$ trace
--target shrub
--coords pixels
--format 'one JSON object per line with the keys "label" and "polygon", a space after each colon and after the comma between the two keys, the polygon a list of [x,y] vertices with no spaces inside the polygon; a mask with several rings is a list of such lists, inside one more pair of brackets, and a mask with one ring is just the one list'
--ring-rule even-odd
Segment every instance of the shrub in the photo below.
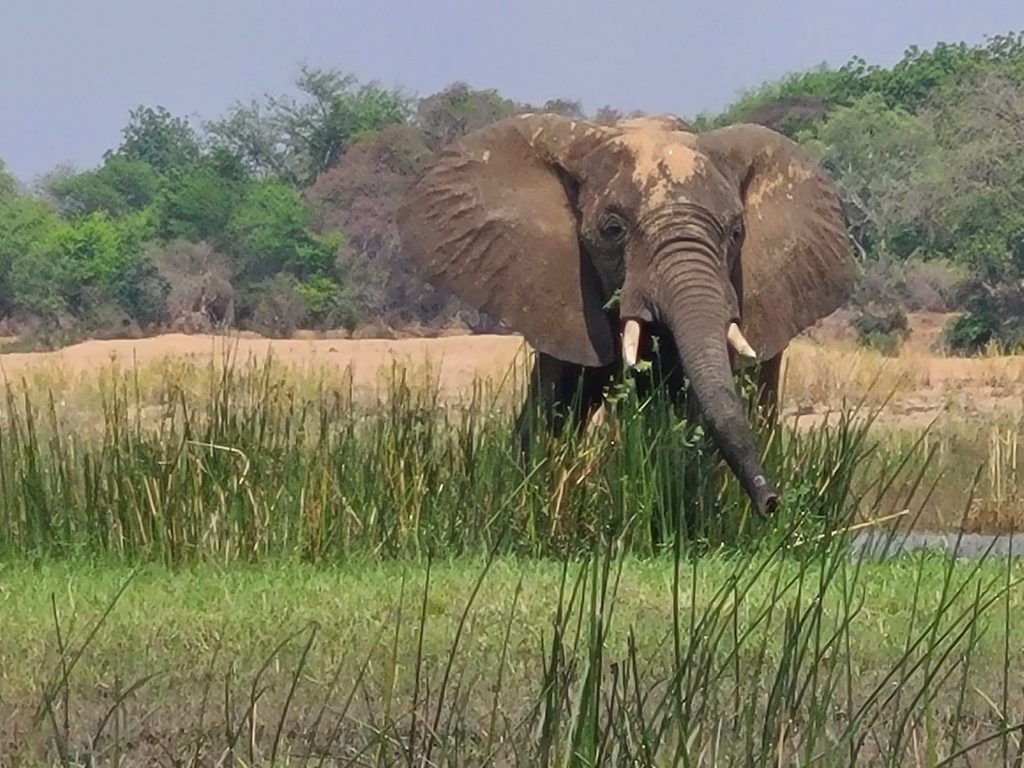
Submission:
{"label": "shrub", "polygon": [[903,304],[899,282],[892,277],[898,268],[891,262],[871,262],[863,272],[850,303],[853,310],[851,323],[862,345],[878,350],[887,355],[896,355],[909,333],[909,324]]}
{"label": "shrub", "polygon": [[948,312],[958,308],[962,300],[962,291],[967,280],[966,268],[943,259],[933,259],[925,260],[913,258],[897,266],[893,272],[898,276],[897,285],[904,307],[909,311]]}
{"label": "shrub", "polygon": [[292,275],[279,274],[269,279],[253,285],[245,293],[240,310],[246,326],[255,331],[269,337],[286,338],[305,325],[309,316],[306,298],[303,296],[299,282]]}
{"label": "shrub", "polygon": [[913,258],[905,261],[891,257],[871,260],[866,264],[860,278],[851,304],[857,306],[872,301],[899,303],[906,311],[949,312],[962,305],[964,287],[967,280],[967,271],[962,267],[942,259],[925,259]]}
{"label": "shrub", "polygon": [[165,246],[150,246],[149,257],[169,287],[166,303],[167,319],[175,328],[192,332],[204,332],[229,325],[234,319],[234,290],[231,280],[231,268],[227,258],[206,242],[194,243],[182,240],[175,240]]}
{"label": "shrub", "polygon": [[1000,284],[993,286],[981,281],[975,281],[965,289],[967,296],[965,313],[951,320],[944,329],[943,339],[949,353],[969,355],[977,353],[993,342],[1008,353],[1024,347],[1024,286],[1020,282]]}
{"label": "shrub", "polygon": [[899,303],[892,301],[873,301],[856,310],[851,321],[861,344],[878,351],[887,356],[895,356],[910,333],[907,313]]}
{"label": "shrub", "polygon": [[297,284],[296,289],[305,303],[307,317],[311,325],[317,328],[330,328],[343,327],[350,331],[354,329],[362,317],[357,302],[350,292],[333,280],[323,275],[319,275]]}
{"label": "shrub", "polygon": [[80,332],[94,338],[107,339],[138,337],[142,336],[142,325],[133,318],[117,300],[95,287],[86,287],[82,293],[82,304],[78,321]]}
{"label": "shrub", "polygon": [[943,331],[943,341],[948,351],[955,354],[972,354],[981,350],[994,338],[996,329],[991,321],[991,316],[986,313],[978,314],[969,312],[954,318],[949,321]]}

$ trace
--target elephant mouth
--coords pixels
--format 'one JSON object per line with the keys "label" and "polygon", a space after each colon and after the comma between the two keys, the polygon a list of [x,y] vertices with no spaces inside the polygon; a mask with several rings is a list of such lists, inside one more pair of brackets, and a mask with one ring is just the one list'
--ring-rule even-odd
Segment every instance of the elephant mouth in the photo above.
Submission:
{"label": "elephant mouth", "polygon": [[[620,332],[622,357],[625,365],[631,368],[635,368],[639,362],[643,333],[644,320],[636,317],[623,317],[620,322]],[[739,326],[735,321],[730,321],[726,331],[726,338],[729,345],[738,355],[751,361],[758,361],[758,355],[743,334]]]}

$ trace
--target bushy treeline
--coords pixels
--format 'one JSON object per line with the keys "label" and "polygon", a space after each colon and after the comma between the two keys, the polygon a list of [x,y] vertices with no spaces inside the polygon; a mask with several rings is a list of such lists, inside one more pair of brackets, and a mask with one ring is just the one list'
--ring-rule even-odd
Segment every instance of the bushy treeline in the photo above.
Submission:
{"label": "bushy treeline", "polygon": [[[428,332],[455,324],[468,328],[495,328],[494,323],[425,285],[402,259],[392,216],[403,191],[439,147],[466,132],[519,111],[540,109],[582,116],[581,106],[565,100],[527,106],[460,83],[421,99],[331,71],[303,68],[296,82],[296,94],[235,104],[221,117],[195,126],[160,107],[132,110],[117,147],[106,152],[100,166],[83,172],[59,167],[26,190],[0,168],[0,331],[33,336],[37,342],[58,344],[86,334],[116,336],[171,330],[200,331],[230,327],[254,330],[269,335],[287,335],[298,329],[417,328]],[[604,109],[604,120],[618,115]]]}
{"label": "bushy treeline", "polygon": [[[222,117],[195,126],[161,108],[138,107],[99,167],[81,172],[59,168],[26,191],[0,169],[0,316],[10,332],[34,331],[56,342],[85,333],[112,335],[239,326],[275,336],[304,328],[354,328],[364,325],[435,329],[454,324],[476,329],[494,328],[491,322],[422,283],[403,260],[392,217],[401,194],[440,146],[466,132],[522,110],[542,110],[611,122],[621,114],[608,106],[588,115],[577,101],[561,100],[529,106],[459,83],[423,99],[325,70],[302,69],[294,95],[233,104]],[[1024,341],[1024,36],[1016,34],[994,38],[981,45],[941,44],[928,51],[912,49],[892,68],[873,67],[860,60],[792,75],[744,94],[721,114],[693,118],[697,129],[744,120],[769,125],[797,139],[821,159],[839,185],[865,270],[855,301],[855,321],[865,339],[893,343],[906,331],[905,309],[967,310],[946,333],[951,348],[971,351],[993,340],[1011,347]]]}

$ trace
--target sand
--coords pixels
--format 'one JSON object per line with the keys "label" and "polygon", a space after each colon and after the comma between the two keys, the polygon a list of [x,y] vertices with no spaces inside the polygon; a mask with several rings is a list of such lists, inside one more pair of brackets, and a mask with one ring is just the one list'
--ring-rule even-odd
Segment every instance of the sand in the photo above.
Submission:
{"label": "sand", "polygon": [[[175,358],[203,362],[232,350],[238,360],[263,359],[270,353],[278,361],[300,368],[337,368],[340,374],[350,369],[355,388],[372,388],[393,364],[414,368],[428,366],[443,394],[466,392],[480,378],[500,384],[528,364],[532,351],[518,335],[461,335],[436,338],[376,339],[305,338],[274,340],[243,333],[224,336],[169,334],[137,340],[91,340],[51,352],[0,354],[0,375],[15,379],[35,369],[56,367],[72,377],[83,377],[115,362],[125,367],[144,366]],[[913,425],[924,424],[952,407],[965,416],[1001,411],[1017,414],[1024,410],[1024,357],[947,358],[935,353],[934,344],[948,316],[922,313],[912,316],[912,334],[899,358],[891,361],[858,353],[843,317],[836,315],[793,344],[787,356],[795,391],[787,393],[785,415],[807,424],[818,422],[857,394],[854,377],[863,389],[878,368],[900,384],[885,412],[886,419]]]}

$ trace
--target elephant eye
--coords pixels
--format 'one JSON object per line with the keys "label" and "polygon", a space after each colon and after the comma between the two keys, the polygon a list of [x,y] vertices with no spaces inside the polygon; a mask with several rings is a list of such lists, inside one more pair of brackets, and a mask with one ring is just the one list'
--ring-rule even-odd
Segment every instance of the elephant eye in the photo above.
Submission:
{"label": "elephant eye", "polygon": [[621,216],[613,213],[608,213],[600,222],[599,228],[602,238],[612,242],[619,242],[624,238],[627,232],[627,227],[626,223]]}
{"label": "elephant eye", "polygon": [[729,232],[729,239],[730,245],[734,245],[741,240],[743,233],[743,223],[741,218],[738,218],[732,222]]}

